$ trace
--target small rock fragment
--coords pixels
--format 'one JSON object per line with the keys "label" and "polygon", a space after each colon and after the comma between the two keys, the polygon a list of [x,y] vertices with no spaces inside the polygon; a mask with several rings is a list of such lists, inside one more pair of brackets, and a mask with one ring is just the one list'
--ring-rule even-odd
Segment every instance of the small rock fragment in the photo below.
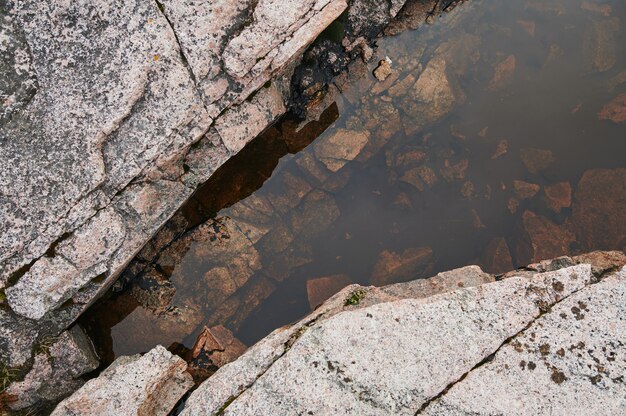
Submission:
{"label": "small rock fragment", "polygon": [[417,168],[418,175],[424,183],[430,187],[431,187],[437,182],[437,178],[436,174],[434,170],[427,166],[421,166]]}
{"label": "small rock fragment", "polygon": [[447,181],[458,180],[464,180],[466,171],[469,166],[469,160],[465,159],[455,164],[451,165],[449,160],[445,160],[444,165],[440,170],[441,174]]}
{"label": "small rock fragment", "polygon": [[471,211],[473,219],[472,226],[477,229],[484,228],[486,227],[482,222],[480,217],[478,213],[475,209],[472,209]]}
{"label": "small rock fragment", "polygon": [[528,199],[534,197],[540,189],[540,185],[526,182],[519,180],[514,180],[513,183],[514,189],[516,196],[520,199]]}
{"label": "small rock fragment", "polygon": [[496,65],[494,71],[494,75],[489,85],[490,89],[497,89],[502,87],[506,84],[512,81],[515,73],[516,64],[516,60],[515,55],[511,55]]}
{"label": "small rock fragment", "polygon": [[461,189],[461,195],[465,198],[471,198],[475,193],[475,187],[472,181],[465,181]]}
{"label": "small rock fragment", "polygon": [[507,202],[507,207],[509,211],[513,214],[516,212],[519,206],[520,202],[517,198],[513,197],[511,197]]}
{"label": "small rock fragment", "polygon": [[322,138],[315,144],[314,151],[319,160],[332,172],[336,172],[342,168],[347,163],[355,159],[367,143],[369,138],[369,132],[365,131],[358,131],[342,129],[338,129],[333,133]]}
{"label": "small rock fragment", "polygon": [[420,177],[419,172],[419,168],[413,168],[404,173],[404,175],[399,179],[403,182],[405,182],[413,186],[420,191],[424,191],[424,185]]}
{"label": "small rock fragment", "polygon": [[414,207],[413,206],[408,195],[404,192],[400,192],[396,197],[394,200],[393,204],[398,207],[399,207],[405,210],[410,210]]}
{"label": "small rock fragment", "polygon": [[188,362],[188,371],[193,377],[196,384],[212,375],[219,368],[228,363],[233,361],[245,352],[247,347],[239,340],[233,336],[232,332],[223,326],[219,325],[209,329],[205,326],[198,336],[194,345],[185,358]]}
{"label": "small rock fragment", "polygon": [[377,67],[373,72],[373,73],[377,80],[384,81],[391,75],[392,71],[391,65],[391,61],[387,56],[385,59],[380,61]]}
{"label": "small rock fragment", "polygon": [[505,154],[508,152],[508,141],[504,139],[498,143],[498,144],[494,153],[491,157],[491,159],[496,159]]}

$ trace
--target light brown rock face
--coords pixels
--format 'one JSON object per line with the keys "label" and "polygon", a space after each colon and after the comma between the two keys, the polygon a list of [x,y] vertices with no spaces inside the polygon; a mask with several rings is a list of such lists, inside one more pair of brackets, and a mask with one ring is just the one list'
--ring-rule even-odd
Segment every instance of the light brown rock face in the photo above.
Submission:
{"label": "light brown rock face", "polygon": [[355,159],[367,143],[369,136],[369,132],[365,131],[358,131],[339,129],[333,133],[320,139],[315,145],[315,153],[319,160],[332,172],[336,172],[349,162]]}
{"label": "light brown rock face", "polygon": [[453,89],[447,74],[447,64],[444,56],[438,55],[429,61],[424,70],[415,83],[404,91],[405,96],[402,101],[402,109],[415,120],[416,125],[410,127],[412,131],[418,131],[426,125],[437,121],[449,112],[459,100],[458,95]]}
{"label": "light brown rock face", "polygon": [[626,169],[598,169],[586,171],[583,175],[577,186],[572,207],[572,224],[580,242],[585,249],[621,247],[626,244],[626,202],[623,196],[626,195]]}
{"label": "light brown rock face", "polygon": [[178,357],[174,356],[162,347],[158,346],[142,356],[120,357],[95,379],[89,381],[71,396],[60,403],[53,412],[53,416],[102,415],[166,416],[179,400],[193,384],[190,374],[186,372],[187,364]]}
{"label": "light brown rock face", "polygon": [[[246,415],[263,414],[312,414],[321,415],[352,414],[366,415],[475,414],[487,408],[498,414],[571,414],[588,402],[595,415],[619,414],[626,406],[624,399],[625,388],[620,378],[623,369],[625,333],[617,323],[625,309],[626,270],[611,273],[621,262],[614,256],[601,256],[607,264],[600,267],[597,254],[588,258],[596,263],[594,277],[591,264],[578,264],[568,257],[545,265],[547,272],[527,270],[508,274],[506,279],[494,283],[474,266],[441,274],[434,278],[380,288],[362,288],[350,286],[329,300],[308,317],[291,327],[277,330],[233,363],[226,365],[191,394],[182,413],[186,416],[201,414]],[[590,284],[604,272],[600,284]]]}

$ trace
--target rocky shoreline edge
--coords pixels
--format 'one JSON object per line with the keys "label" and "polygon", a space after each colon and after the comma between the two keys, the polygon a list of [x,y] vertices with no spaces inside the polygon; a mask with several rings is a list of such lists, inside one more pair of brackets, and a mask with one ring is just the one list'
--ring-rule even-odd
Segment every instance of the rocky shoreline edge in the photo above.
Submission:
{"label": "rocky shoreline edge", "polygon": [[177,406],[176,415],[323,414],[474,414],[479,411],[501,414],[575,414],[584,408],[592,414],[618,414],[626,408],[624,376],[626,335],[626,255],[621,251],[595,252],[571,257],[566,256],[548,260],[497,276],[485,273],[476,265],[439,273],[435,277],[381,287],[347,286],[298,323],[274,331],[231,363],[225,365],[188,395],[193,383],[185,362],[159,346],[142,356],[120,357],[98,377],[88,382],[56,407],[52,415],[122,414],[129,415],[167,415]]}

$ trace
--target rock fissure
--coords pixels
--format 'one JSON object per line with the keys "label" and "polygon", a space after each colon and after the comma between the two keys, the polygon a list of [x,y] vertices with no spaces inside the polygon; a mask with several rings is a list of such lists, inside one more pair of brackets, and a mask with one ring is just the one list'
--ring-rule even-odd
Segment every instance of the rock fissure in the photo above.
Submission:
{"label": "rock fissure", "polygon": [[235,400],[249,389],[253,387],[256,382],[268,371],[270,370],[272,366],[286,354],[288,353],[291,348],[304,333],[309,329],[314,326],[316,322],[325,317],[326,313],[322,313],[307,321],[297,328],[291,336],[282,345],[282,352],[277,355],[273,359],[262,371],[258,372],[252,381],[245,386],[241,386],[241,390],[237,394],[230,397],[219,409],[215,415],[223,415],[226,410]]}
{"label": "rock fissure", "polygon": [[[421,415],[432,403],[445,396],[448,391],[456,385],[466,379],[468,375],[478,369],[492,361],[501,349],[515,341],[519,336],[524,334],[541,318],[546,315],[551,313],[554,307],[576,294],[585,290],[601,281],[602,277],[612,273],[619,267],[615,267],[607,269],[598,274],[592,272],[597,279],[591,281],[586,285],[572,292],[553,303],[545,310],[544,305],[536,304],[540,311],[537,316],[518,332],[504,340],[495,350],[474,366],[455,380],[450,383],[442,390],[437,394],[422,404],[422,405],[415,414],[415,416]],[[538,270],[527,267],[522,268],[538,272]]]}
{"label": "rock fissure", "polygon": [[[163,4],[157,0],[154,0],[157,6],[157,8],[166,21],[169,27],[173,34],[180,56],[181,62],[186,69],[194,85],[196,91],[202,99],[204,106],[207,111],[209,110],[205,104],[205,95],[203,91],[199,87],[195,74],[186,56],[178,35],[169,17],[166,12]],[[208,127],[203,134],[208,131]]]}

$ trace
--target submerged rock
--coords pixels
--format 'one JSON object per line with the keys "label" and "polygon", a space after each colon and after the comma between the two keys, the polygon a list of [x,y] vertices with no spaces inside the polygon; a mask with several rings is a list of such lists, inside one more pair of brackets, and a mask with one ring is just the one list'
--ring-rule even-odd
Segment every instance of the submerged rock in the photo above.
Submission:
{"label": "submerged rock", "polygon": [[589,11],[600,14],[606,17],[610,16],[612,13],[612,8],[610,4],[600,4],[590,1],[585,0],[581,2],[581,9],[584,10]]}
{"label": "submerged rock", "polygon": [[451,163],[447,158],[444,162],[444,166],[440,170],[440,172],[446,181],[461,180],[465,179],[466,172],[469,166],[469,159],[464,159],[456,163]]}
{"label": "submerged rock", "polygon": [[481,265],[486,272],[491,273],[503,273],[512,269],[513,269],[513,263],[508,245],[505,239],[500,237],[491,240],[486,246],[481,259]]}
{"label": "submerged rock", "polygon": [[496,159],[504,155],[508,152],[508,141],[504,139],[499,141],[495,151],[493,155],[492,154],[491,159]]}
{"label": "submerged rock", "polygon": [[494,74],[489,84],[489,88],[494,89],[498,89],[511,82],[514,76],[516,67],[516,60],[515,55],[510,55],[502,61],[497,64],[494,69]]}
{"label": "submerged rock", "polygon": [[388,59],[381,60],[378,65],[376,69],[372,72],[378,81],[384,81],[391,75],[393,71],[391,67],[391,61],[387,58]]}
{"label": "submerged rock", "polygon": [[187,365],[181,358],[174,356],[160,345],[142,356],[138,355],[120,357],[96,378],[89,381],[71,396],[60,403],[52,413],[53,416],[69,416],[102,414],[129,415],[141,416],[145,415],[164,416],[168,415],[178,401],[193,385],[192,376],[186,372]]}
{"label": "submerged rock", "polygon": [[353,282],[351,280],[347,275],[340,274],[329,276],[316,278],[308,280],[306,286],[309,305],[313,311],[314,309],[336,293]]}
{"label": "submerged rock", "polygon": [[619,30],[620,20],[616,18],[607,18],[609,19],[595,20],[590,23],[584,33],[583,50],[584,59],[591,71],[598,72],[604,72],[610,70],[615,65],[616,59],[616,35]]}
{"label": "submerged rock", "polygon": [[[226,325],[234,331],[238,331],[241,325],[256,308],[276,290],[276,282],[264,276],[258,276],[250,281],[242,288],[223,302],[219,307],[206,318],[206,322],[210,325]],[[282,269],[281,272],[286,273]]]}
{"label": "submerged rock", "polygon": [[621,123],[626,121],[626,93],[619,95],[609,103],[603,107],[601,111],[598,114],[598,118],[601,120],[609,120],[615,123]]}
{"label": "submerged rock", "polygon": [[569,254],[571,250],[571,245],[576,241],[576,237],[572,231],[565,226],[556,224],[544,217],[536,214],[531,211],[525,211],[522,216],[524,230],[529,238],[530,246],[527,252],[525,247],[518,249],[522,261],[535,262],[540,260]]}
{"label": "submerged rock", "polygon": [[410,118],[405,120],[405,130],[412,132],[417,132],[427,125],[440,119],[452,110],[458,101],[460,93],[456,93],[447,74],[447,64],[444,56],[436,56],[429,61],[417,80],[414,84],[403,91],[402,105],[401,108]]}
{"label": "submerged rock", "polygon": [[525,199],[532,198],[540,189],[540,185],[534,184],[519,180],[514,180],[513,185],[515,193],[519,199]]}
{"label": "submerged rock", "polygon": [[379,286],[411,280],[423,276],[427,275],[432,272],[433,264],[433,250],[429,247],[422,247],[418,248],[409,248],[400,253],[398,253],[386,250],[380,253],[379,258],[373,269],[370,281],[373,285]]}
{"label": "submerged rock", "polygon": [[551,150],[531,148],[524,148],[520,150],[520,156],[523,162],[527,169],[531,173],[537,173],[545,169],[551,165],[555,160],[555,158]]}
{"label": "submerged rock", "polygon": [[194,378],[194,380],[197,384],[207,378],[219,368],[228,363],[233,361],[245,352],[247,347],[243,343],[233,336],[232,332],[220,325],[210,328],[204,327],[198,336],[193,347],[186,356],[188,363],[188,371]]}
{"label": "submerged rock", "polygon": [[562,182],[554,184],[545,186],[544,188],[545,200],[549,208],[558,214],[563,208],[568,208],[571,206],[572,198],[572,193],[571,186],[569,182]]}
{"label": "submerged rock", "polygon": [[334,198],[329,193],[316,189],[309,193],[302,201],[299,206],[291,212],[290,219],[291,229],[295,235],[313,236],[321,232],[331,225],[340,216],[340,210]]}
{"label": "submerged rock", "polygon": [[348,163],[357,157],[368,141],[369,135],[369,131],[359,131],[338,129],[331,134],[325,136],[315,143],[314,148],[317,157],[331,172],[336,172]]}
{"label": "submerged rock", "polygon": [[571,223],[583,248],[588,249],[596,248],[603,249],[609,249],[626,246],[626,198],[626,169],[598,169],[586,171],[577,185],[572,206],[572,212]]}

